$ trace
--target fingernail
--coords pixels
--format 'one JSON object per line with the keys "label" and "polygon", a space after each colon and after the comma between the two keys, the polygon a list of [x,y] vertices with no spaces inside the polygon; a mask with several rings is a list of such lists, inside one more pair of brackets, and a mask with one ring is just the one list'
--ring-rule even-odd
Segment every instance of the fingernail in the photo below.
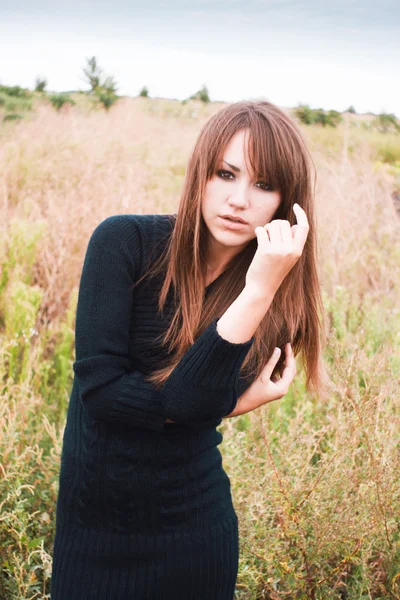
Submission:
{"label": "fingernail", "polygon": [[275,355],[279,353],[280,351],[281,350],[277,347],[274,349],[274,353]]}

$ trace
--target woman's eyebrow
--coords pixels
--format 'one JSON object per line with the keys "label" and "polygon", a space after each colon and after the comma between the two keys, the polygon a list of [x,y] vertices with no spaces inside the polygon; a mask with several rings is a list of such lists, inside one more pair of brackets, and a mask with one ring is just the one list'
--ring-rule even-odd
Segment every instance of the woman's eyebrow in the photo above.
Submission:
{"label": "woman's eyebrow", "polygon": [[236,172],[240,173],[241,172],[240,168],[237,167],[231,164],[224,160],[222,161],[226,164]]}
{"label": "woman's eyebrow", "polygon": [[229,163],[223,159],[223,162],[235,171],[235,172],[240,173],[241,171],[241,169],[240,168],[233,165]]}

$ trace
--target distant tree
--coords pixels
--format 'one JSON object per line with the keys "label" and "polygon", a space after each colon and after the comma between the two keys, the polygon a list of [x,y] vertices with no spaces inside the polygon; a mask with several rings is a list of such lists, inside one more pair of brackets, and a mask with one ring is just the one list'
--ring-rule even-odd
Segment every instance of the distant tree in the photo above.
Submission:
{"label": "distant tree", "polygon": [[312,124],[315,120],[315,118],[314,111],[307,105],[303,105],[299,104],[298,107],[295,108],[294,113],[297,118],[303,123],[308,125]]}
{"label": "distant tree", "polygon": [[117,97],[103,91],[98,91],[97,96],[99,101],[107,111],[113,105],[117,99]]}
{"label": "distant tree", "polygon": [[84,74],[86,77],[90,86],[90,92],[95,92],[96,88],[100,87],[101,83],[101,78],[103,71],[98,65],[97,60],[95,56],[85,60],[87,60],[87,66],[83,68]]}
{"label": "distant tree", "polygon": [[327,114],[327,125],[328,125],[332,127],[336,127],[342,120],[342,118],[341,113],[335,110],[329,110]]}
{"label": "distant tree", "polygon": [[321,108],[317,109],[312,109],[307,105],[299,105],[294,111],[295,116],[303,123],[307,125],[316,124],[322,125],[323,127],[330,126],[335,128],[342,119],[341,114],[335,110],[331,110],[327,112]]}
{"label": "distant tree", "polygon": [[60,93],[56,94],[53,94],[50,96],[50,100],[53,105],[56,109],[56,110],[60,110],[65,104],[70,103],[68,104],[73,105],[77,104],[75,102],[68,94],[64,93]]}
{"label": "distant tree", "polygon": [[118,85],[114,78],[112,76],[108,76],[101,85],[102,88],[110,93],[111,93],[115,94],[118,89]]}
{"label": "distant tree", "polygon": [[109,110],[111,106],[115,103],[118,98],[116,92],[118,88],[117,84],[113,77],[109,75],[104,81],[101,85],[96,88],[95,92],[100,102],[106,110]]}
{"label": "distant tree", "polygon": [[148,98],[149,91],[147,87],[145,86],[140,90],[139,95],[140,97],[144,97]]}
{"label": "distant tree", "polygon": [[315,110],[314,109],[314,113],[315,119],[314,121],[316,124],[320,124],[324,127],[328,126],[333,127],[337,126],[341,120],[341,116],[339,112],[335,110],[331,110],[327,112],[320,108]]}
{"label": "distant tree", "polygon": [[44,92],[45,89],[47,85],[47,80],[38,76],[35,81],[35,91],[38,92]]}
{"label": "distant tree", "polygon": [[328,116],[322,108],[318,108],[313,110],[314,116],[314,123],[322,125],[324,127],[329,124],[328,123]]}
{"label": "distant tree", "polygon": [[103,71],[98,64],[96,58],[94,56],[87,60],[87,67],[83,69],[85,75],[91,88],[89,93],[97,96],[98,100],[107,111],[117,101],[118,97],[116,93],[118,86],[116,80],[111,76],[103,77]]}
{"label": "distant tree", "polygon": [[189,99],[199,100],[205,103],[211,102],[210,101],[209,93],[208,89],[204,83],[202,87],[202,88],[193,95]]}
{"label": "distant tree", "polygon": [[394,114],[380,113],[373,122],[373,126],[381,132],[381,133],[398,132],[400,131],[400,127]]}
{"label": "distant tree", "polygon": [[356,114],[356,110],[354,106],[352,104],[347,110],[346,112],[353,113],[351,114]]}

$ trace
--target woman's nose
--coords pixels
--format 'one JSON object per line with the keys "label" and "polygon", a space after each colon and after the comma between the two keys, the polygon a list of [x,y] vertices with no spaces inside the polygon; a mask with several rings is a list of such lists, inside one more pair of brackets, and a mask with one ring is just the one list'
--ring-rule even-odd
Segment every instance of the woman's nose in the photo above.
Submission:
{"label": "woman's nose", "polygon": [[243,184],[244,185],[238,185],[234,191],[232,192],[229,200],[232,205],[244,207],[248,205],[250,197],[250,191],[247,185]]}

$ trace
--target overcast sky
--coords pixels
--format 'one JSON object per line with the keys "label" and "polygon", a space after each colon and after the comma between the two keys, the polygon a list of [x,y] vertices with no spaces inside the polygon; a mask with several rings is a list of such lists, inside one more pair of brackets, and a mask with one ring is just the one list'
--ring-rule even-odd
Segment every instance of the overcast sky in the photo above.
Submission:
{"label": "overcast sky", "polygon": [[281,106],[295,106],[301,102],[316,108],[344,110],[352,103],[358,112],[393,112],[400,117],[400,0],[332,0],[328,3],[321,0],[250,0],[244,1],[228,0],[106,0],[0,0],[0,84],[33,87],[37,75],[46,76],[49,90],[89,89],[81,72],[87,58],[94,55],[107,74],[113,75],[119,83],[119,93],[136,96],[144,84],[148,87],[150,95],[184,99],[206,84],[212,100],[235,101],[243,99],[265,98]]}

